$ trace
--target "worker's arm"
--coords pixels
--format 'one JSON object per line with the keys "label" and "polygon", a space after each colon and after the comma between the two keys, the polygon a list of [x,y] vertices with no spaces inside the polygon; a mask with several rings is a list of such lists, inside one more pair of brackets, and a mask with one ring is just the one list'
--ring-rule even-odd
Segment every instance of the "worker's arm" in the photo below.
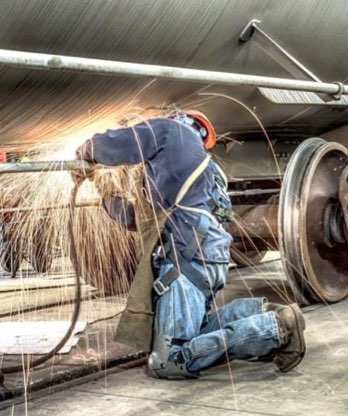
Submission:
{"label": "worker's arm", "polygon": [[[168,128],[168,119],[154,119],[136,125],[133,127],[114,130],[108,130],[104,133],[100,134],[96,134],[77,149],[76,154],[77,158],[85,160],[93,164],[102,164],[110,166],[116,166],[126,164],[137,164],[141,162],[145,162],[155,156],[158,151],[162,148],[161,144]],[[115,220],[124,227],[130,230],[136,230],[135,216],[133,204],[121,197],[110,197],[103,200],[103,205],[109,216]],[[72,175],[74,182],[77,183],[87,177],[93,178],[93,172],[75,171]]]}
{"label": "worker's arm", "polygon": [[100,134],[96,134],[76,150],[77,157],[85,160],[91,163],[111,166],[115,166],[125,164],[137,164],[141,162],[145,162],[153,157],[160,150],[162,137],[168,122],[166,119],[154,119],[136,125],[132,127],[114,130],[108,130],[104,133]]}
{"label": "worker's arm", "polygon": [[[141,123],[129,128],[113,130],[108,130],[104,133],[95,134],[92,138],[88,140],[76,150],[76,158],[87,161],[92,164],[102,164],[110,166],[116,166],[124,164],[137,164],[141,162],[145,162],[153,157],[161,148],[161,144],[168,128],[168,120],[164,118],[158,118]],[[71,175],[75,184],[79,184],[82,181],[87,178],[93,179],[94,175],[93,169],[86,170],[72,171]]]}

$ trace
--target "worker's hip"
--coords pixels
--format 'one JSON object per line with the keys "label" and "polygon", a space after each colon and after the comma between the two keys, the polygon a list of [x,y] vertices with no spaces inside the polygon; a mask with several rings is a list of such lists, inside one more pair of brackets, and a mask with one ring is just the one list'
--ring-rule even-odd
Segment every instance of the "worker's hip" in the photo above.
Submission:
{"label": "worker's hip", "polygon": [[[211,308],[212,300],[216,292],[224,284],[228,266],[223,264],[210,264],[204,265],[194,261],[193,267],[200,271],[202,279],[207,279],[211,287],[211,295],[207,297],[205,293],[196,286],[192,281],[182,274],[171,283],[169,290],[160,296],[156,296],[154,307],[155,311],[154,331],[158,334],[163,334],[173,339],[183,342],[190,340],[194,337],[198,336],[203,327],[208,323],[208,313]],[[156,273],[157,279],[166,274],[173,268],[173,262],[162,260],[156,264]]]}
{"label": "worker's hip", "polygon": [[[216,292],[224,287],[228,270],[228,264],[222,263],[205,263],[194,259],[190,261],[190,266],[194,272],[195,276],[198,276],[201,281],[202,286],[210,288],[202,292],[207,303],[212,299]],[[169,259],[165,259],[159,256],[154,256],[153,261],[154,278],[156,280],[168,274],[176,265]],[[181,276],[184,276],[190,280],[189,276],[185,276],[184,272],[179,270]]]}

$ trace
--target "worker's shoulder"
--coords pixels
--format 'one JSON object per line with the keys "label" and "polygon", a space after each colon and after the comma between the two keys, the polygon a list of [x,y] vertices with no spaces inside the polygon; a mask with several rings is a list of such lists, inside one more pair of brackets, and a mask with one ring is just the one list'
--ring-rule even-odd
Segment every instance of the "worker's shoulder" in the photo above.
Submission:
{"label": "worker's shoulder", "polygon": [[189,134],[192,134],[191,130],[184,125],[175,120],[165,117],[155,117],[157,118],[152,118],[145,121],[136,125],[135,127],[148,129],[155,131],[172,132],[181,131],[183,130]]}
{"label": "worker's shoulder", "polygon": [[[156,118],[149,119],[137,125],[136,129],[140,136],[141,135],[155,138],[158,145],[163,145],[162,150],[167,149],[167,151],[172,152],[181,151],[190,152],[190,149],[203,148],[202,141],[192,129],[177,121],[164,117],[158,117]],[[182,146],[184,142],[186,146]]]}
{"label": "worker's shoulder", "polygon": [[163,127],[170,126],[173,120],[169,119],[165,117],[158,117],[154,118],[151,118],[141,122],[135,125],[136,128],[149,128],[158,127],[156,128],[163,126]]}

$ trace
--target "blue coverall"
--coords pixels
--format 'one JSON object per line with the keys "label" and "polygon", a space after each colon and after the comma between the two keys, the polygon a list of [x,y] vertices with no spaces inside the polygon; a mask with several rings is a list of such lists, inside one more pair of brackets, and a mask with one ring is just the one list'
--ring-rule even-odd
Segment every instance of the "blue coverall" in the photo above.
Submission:
{"label": "blue coverall", "polygon": [[[191,260],[191,266],[207,280],[212,292],[208,297],[184,275],[180,275],[171,285],[169,291],[156,299],[154,331],[180,341],[177,345],[173,345],[173,356],[180,350],[186,362],[187,369],[193,373],[222,360],[241,359],[266,355],[272,350],[281,347],[276,318],[273,312],[263,313],[263,304],[266,300],[256,298],[236,300],[209,314],[215,293],[224,286],[228,269],[230,245],[233,238],[223,228],[211,222],[200,248]],[[162,210],[173,206],[176,196],[185,180],[207,155],[201,137],[193,128],[167,118],[155,118],[128,128],[109,130],[102,134],[97,134],[78,149],[79,156],[86,161],[112,166],[145,162],[148,190],[151,194],[156,210]],[[182,252],[192,238],[201,214],[180,209],[175,209],[166,223],[162,239],[174,241],[176,251]],[[209,165],[189,189],[181,204],[210,211],[208,203],[212,196],[214,181]],[[156,258],[154,263],[155,277],[161,277],[174,266],[168,259]],[[112,217],[117,217],[117,211],[124,212],[125,201],[117,197],[104,204]],[[129,205],[130,218],[133,208]],[[128,221],[130,227],[135,225]]]}

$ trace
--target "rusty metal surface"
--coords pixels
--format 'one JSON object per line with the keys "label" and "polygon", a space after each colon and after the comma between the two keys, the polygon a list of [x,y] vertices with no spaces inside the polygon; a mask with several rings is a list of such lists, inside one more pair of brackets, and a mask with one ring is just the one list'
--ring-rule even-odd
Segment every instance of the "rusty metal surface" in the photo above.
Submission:
{"label": "rusty metal surface", "polygon": [[299,201],[300,195],[307,167],[313,155],[319,148],[325,145],[325,141],[317,138],[312,138],[304,142],[296,149],[286,169],[280,195],[279,206],[278,228],[279,232],[279,248],[284,269],[291,288],[297,300],[301,304],[309,304],[310,300],[305,292],[306,284],[304,267],[301,258],[300,246],[298,240],[300,231],[299,230]]}
{"label": "rusty metal surface", "polygon": [[234,220],[229,227],[230,232],[234,238],[244,239],[249,238],[253,239],[270,240],[271,243],[277,240],[278,234],[278,205],[258,205],[254,206],[246,205],[244,206],[240,205],[238,206],[234,206],[235,213]]}
{"label": "rusty metal surface", "polygon": [[348,293],[348,262],[346,254],[348,249],[348,244],[328,244],[325,233],[324,218],[328,204],[339,200],[338,192],[340,179],[343,169],[348,165],[348,150],[343,146],[337,143],[327,143],[320,139],[314,138],[306,141],[297,149],[287,168],[280,197],[279,224],[279,241],[283,264],[287,276],[297,298],[302,304],[312,300],[334,302],[344,298]]}
{"label": "rusty metal surface", "polygon": [[[348,75],[346,64],[346,24],[348,13],[348,3],[344,0],[306,0],[300,3],[274,0],[213,0],[172,1],[162,0],[135,1],[131,0],[58,0],[3,0],[0,5],[0,48],[77,56],[221,71],[229,71],[257,75],[288,77],[286,72],[253,43],[240,44],[238,40],[240,32],[251,19],[256,17],[262,21],[262,28],[297,59],[324,81],[344,81]],[[219,133],[231,132],[259,131],[258,125],[245,110],[225,97],[201,96],[200,85],[169,81],[155,81],[142,94],[137,95],[148,81],[123,77],[111,80],[107,77],[68,73],[50,74],[39,71],[0,67],[0,91],[3,98],[0,110],[0,144],[38,142],[44,139],[64,137],[83,130],[83,134],[112,126],[113,121],[128,111],[125,107],[133,100],[138,109],[175,102],[183,106],[196,105],[210,116]],[[267,102],[255,88],[240,89],[211,86],[204,93],[221,93],[237,97],[254,109],[267,127],[280,129],[291,128],[293,135],[310,132],[315,133],[328,130],[328,126],[342,125],[348,121],[346,110],[338,113],[329,109],[305,105],[293,106],[278,106]]]}
{"label": "rusty metal surface", "polygon": [[278,206],[271,203],[267,205],[234,205],[234,219],[228,228],[234,239],[230,252],[232,261],[240,267],[254,266],[260,263],[268,250],[277,250],[277,228]]}
{"label": "rusty metal surface", "polygon": [[301,195],[300,215],[302,219],[299,240],[301,247],[302,260],[310,286],[309,289],[320,301],[324,300],[330,302],[341,300],[348,295],[348,259],[347,255],[348,249],[348,243],[334,244],[328,244],[325,240],[325,231],[322,223],[328,202],[339,202],[339,188],[342,172],[348,164],[348,149],[336,143],[328,143],[315,154],[308,167],[306,178]]}

